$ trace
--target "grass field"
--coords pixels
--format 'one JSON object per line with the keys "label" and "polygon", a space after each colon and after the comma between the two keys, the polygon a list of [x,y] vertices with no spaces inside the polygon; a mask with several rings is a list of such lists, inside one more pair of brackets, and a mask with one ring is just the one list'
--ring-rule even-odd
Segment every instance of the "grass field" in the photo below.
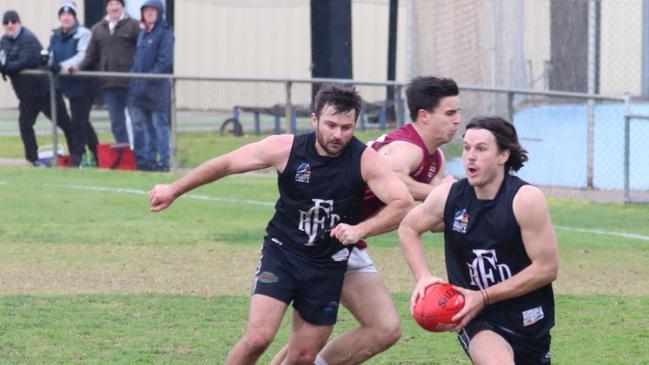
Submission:
{"label": "grass field", "polygon": [[[177,175],[114,171],[18,168],[0,168],[0,364],[81,363],[85,364],[196,363],[220,364],[245,328],[249,290],[265,225],[273,212],[276,189],[274,176],[254,175],[232,177],[199,189],[177,201],[172,208],[160,214],[149,214],[146,192],[156,183],[170,181]],[[612,205],[550,199],[550,205],[559,240],[561,265],[559,278],[555,285],[557,324],[552,333],[554,364],[649,364],[649,286],[645,283],[649,273],[649,205]],[[419,329],[409,316],[407,303],[413,282],[401,254],[394,233],[371,239],[370,252],[393,294],[405,326],[403,337],[393,348],[368,363],[375,364],[469,364],[452,334],[432,334]],[[444,275],[441,236],[430,234],[426,239],[428,256],[436,274]],[[288,325],[285,321],[276,341],[259,363],[265,363],[286,339]],[[354,327],[354,320],[343,310],[335,333]]]}
{"label": "grass field", "polygon": [[[198,132],[178,132],[178,147],[177,158],[179,167],[193,167],[210,158],[230,151],[247,143],[260,139],[262,137],[251,134],[240,137],[221,137],[218,131],[211,131],[209,132],[202,131]],[[23,146],[19,136],[0,136],[0,158],[13,158],[20,159],[24,158]],[[387,131],[373,130],[372,131],[356,132],[357,137],[365,142],[376,138]],[[461,145],[457,143],[444,146],[444,153],[448,156],[455,156],[461,154]],[[47,135],[39,135],[37,139],[39,146],[52,145],[51,136]],[[108,143],[112,141],[112,136],[108,133],[100,133],[98,137],[101,143]],[[59,136],[59,143],[65,143],[63,136]]]}

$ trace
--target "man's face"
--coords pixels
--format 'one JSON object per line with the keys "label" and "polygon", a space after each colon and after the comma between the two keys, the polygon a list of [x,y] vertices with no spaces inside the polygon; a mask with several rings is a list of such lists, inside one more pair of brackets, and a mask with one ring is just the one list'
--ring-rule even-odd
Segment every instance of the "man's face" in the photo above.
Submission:
{"label": "man's face", "polygon": [[9,37],[13,37],[16,32],[20,29],[21,23],[16,21],[16,22],[9,20],[11,21],[3,22],[3,26],[5,34]]}
{"label": "man's face", "polygon": [[61,27],[66,31],[70,29],[74,26],[76,19],[72,13],[65,11],[64,11],[60,14],[59,18]]}
{"label": "man's face", "polygon": [[496,179],[500,173],[504,174],[504,166],[508,159],[510,154],[509,150],[499,151],[495,136],[488,129],[477,129],[473,128],[467,130],[464,136],[464,140],[463,157],[467,179],[472,186],[477,187],[483,187]]}
{"label": "man's face", "polygon": [[113,1],[109,1],[106,5],[106,10],[107,14],[111,20],[115,21],[119,19],[122,14],[124,10],[124,8],[121,2],[116,0],[111,0]]}
{"label": "man's face", "polygon": [[356,116],[355,110],[351,110],[343,113],[337,113],[335,107],[327,103],[323,108],[319,119],[313,112],[311,117],[316,136],[316,149],[320,155],[334,157],[339,155],[352,138],[355,125]]}
{"label": "man's face", "polygon": [[434,135],[445,143],[450,142],[458,130],[461,120],[460,115],[459,96],[449,96],[441,99],[437,107],[432,112],[428,111],[425,111],[426,115],[427,125],[435,132]]}
{"label": "man's face", "polygon": [[142,12],[142,15],[144,19],[144,21],[148,26],[153,25],[156,21],[158,17],[158,11],[156,8],[152,7],[145,7]]}

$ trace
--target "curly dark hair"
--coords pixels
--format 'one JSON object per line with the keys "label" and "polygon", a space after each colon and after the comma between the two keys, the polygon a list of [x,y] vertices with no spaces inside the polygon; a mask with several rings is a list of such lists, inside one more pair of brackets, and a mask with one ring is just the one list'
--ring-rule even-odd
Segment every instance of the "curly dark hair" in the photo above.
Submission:
{"label": "curly dark hair", "polygon": [[449,78],[439,78],[431,76],[424,77],[420,76],[411,80],[406,89],[407,103],[410,113],[411,120],[415,122],[420,109],[432,111],[438,106],[441,99],[446,97],[459,95],[459,88],[455,81]]}
{"label": "curly dark hair", "polygon": [[516,130],[513,124],[503,118],[492,116],[479,116],[470,120],[466,127],[466,130],[473,129],[485,129],[489,131],[495,136],[499,151],[509,150],[510,154],[509,158],[505,165],[505,172],[516,171],[523,167],[524,163],[528,160],[527,151],[520,145]]}
{"label": "curly dark hair", "polygon": [[362,99],[356,90],[356,88],[352,86],[346,86],[331,84],[323,84],[318,90],[314,102],[314,111],[317,118],[320,118],[322,110],[327,104],[331,105],[336,109],[336,114],[341,113],[345,113],[354,110],[355,112],[355,120],[358,119],[362,103]]}

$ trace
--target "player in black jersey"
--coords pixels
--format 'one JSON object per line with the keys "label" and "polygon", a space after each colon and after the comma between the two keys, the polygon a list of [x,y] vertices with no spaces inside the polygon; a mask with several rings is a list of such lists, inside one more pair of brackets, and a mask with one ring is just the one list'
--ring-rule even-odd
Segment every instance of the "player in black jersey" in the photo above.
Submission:
{"label": "player in black jersey", "polygon": [[[230,175],[270,167],[277,168],[280,197],[275,206],[275,213],[267,227],[252,294],[246,334],[230,351],[225,364],[251,364],[256,362],[273,340],[287,307],[291,302],[294,308],[286,364],[312,364],[331,333],[336,318],[347,261],[352,245],[363,238],[395,229],[414,203],[406,187],[390,169],[385,169],[383,158],[354,137],[353,133],[362,101],[354,88],[322,85],[315,99],[315,111],[310,115],[315,132],[303,135],[281,135],[271,136],[204,163],[179,180],[169,185],[156,185],[150,193],[151,211],[159,211],[166,208],[180,195],[197,187]],[[380,213],[366,220],[362,219],[362,204],[366,185],[387,205]]]}
{"label": "player in black jersey", "polygon": [[527,159],[526,151],[520,146],[514,125],[498,117],[480,117],[470,121],[465,131],[463,157],[467,178],[452,184],[443,184],[434,189],[424,203],[412,210],[400,225],[399,236],[404,254],[417,282],[411,301],[412,306],[428,285],[443,281],[431,274],[424,255],[421,235],[428,230],[444,232],[446,264],[448,279],[465,297],[465,307],[455,317],[459,322],[455,329],[462,345],[474,364],[550,364],[550,330],[554,324],[554,303],[551,283],[556,279],[558,270],[557,242],[543,192],[509,173],[519,170]]}

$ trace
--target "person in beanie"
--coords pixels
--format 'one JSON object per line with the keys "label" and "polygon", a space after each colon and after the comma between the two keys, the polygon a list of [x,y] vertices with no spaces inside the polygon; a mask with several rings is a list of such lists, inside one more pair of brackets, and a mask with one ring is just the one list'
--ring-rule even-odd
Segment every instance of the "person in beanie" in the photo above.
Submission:
{"label": "person in beanie", "polygon": [[[99,71],[122,72],[127,72],[131,69],[137,36],[140,30],[138,21],[128,16],[124,8],[124,2],[119,0],[107,0],[105,4],[107,16],[93,26],[91,32],[92,36],[83,61],[77,66],[70,67],[69,72],[94,69]],[[121,143],[128,143],[129,139],[126,124],[126,110],[129,80],[125,78],[102,78],[103,96],[108,109],[109,117],[111,121],[111,129],[116,142]]]}
{"label": "person in beanie", "polygon": [[[0,40],[0,71],[4,79],[9,75],[15,93],[19,101],[19,126],[21,137],[24,147],[26,160],[38,167],[38,147],[33,127],[40,112],[42,112],[51,120],[51,104],[48,78],[43,75],[30,75],[22,74],[21,71],[31,69],[37,69],[41,63],[41,55],[42,45],[33,33],[21,24],[20,18],[17,12],[13,10],[5,11],[2,19],[4,34]],[[56,99],[57,124],[64,132],[72,158],[73,164],[78,164],[79,157],[76,137],[70,123],[66,108],[61,95],[57,92]]]}
{"label": "person in beanie", "polygon": [[[79,65],[84,58],[91,36],[90,30],[80,25],[77,19],[77,9],[75,1],[65,0],[60,2],[58,9],[59,27],[53,30],[48,48],[50,52],[50,69],[54,72],[66,72],[70,67]],[[89,118],[96,87],[94,80],[85,78],[62,75],[59,80],[59,86],[61,91],[69,100],[72,128],[77,131],[81,153],[85,152],[85,146],[87,145],[96,164],[97,160],[97,149],[98,139],[95,131],[90,123]]]}
{"label": "person in beanie", "polygon": [[[129,112],[133,124],[134,144],[137,168],[141,170],[156,171],[169,171],[169,125],[170,89],[169,80],[131,79],[130,84],[130,99]],[[160,0],[148,0],[141,7],[141,21],[143,28],[140,32],[138,37],[132,72],[139,73],[172,73],[174,37],[172,31],[163,21],[163,6]]]}

